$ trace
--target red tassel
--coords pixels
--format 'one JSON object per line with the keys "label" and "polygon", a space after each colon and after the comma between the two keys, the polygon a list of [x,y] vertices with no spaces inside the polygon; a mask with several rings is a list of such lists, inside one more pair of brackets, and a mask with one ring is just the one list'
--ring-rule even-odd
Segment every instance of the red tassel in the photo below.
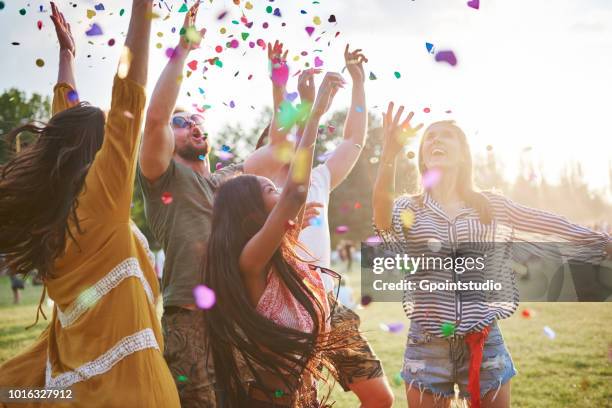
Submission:
{"label": "red tassel", "polygon": [[468,387],[467,387],[471,397],[471,408],[481,408],[480,387],[480,371],[483,355],[484,344],[490,330],[490,326],[484,328],[481,332],[476,332],[468,333],[465,337],[465,341],[470,350],[470,362],[468,378]]}

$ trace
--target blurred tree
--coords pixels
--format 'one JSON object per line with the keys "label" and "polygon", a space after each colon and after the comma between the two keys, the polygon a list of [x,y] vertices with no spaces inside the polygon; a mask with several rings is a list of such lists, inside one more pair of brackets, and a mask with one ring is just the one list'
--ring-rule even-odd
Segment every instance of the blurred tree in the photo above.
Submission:
{"label": "blurred tree", "polygon": [[[50,117],[51,107],[49,97],[40,95],[35,93],[28,98],[25,92],[12,88],[3,92],[0,96],[0,135],[4,135],[14,128],[29,121],[36,120],[44,121]],[[2,137],[0,141],[0,164],[6,162],[10,155],[11,147],[9,147]],[[30,141],[28,135],[22,135],[21,142],[26,143]]]}

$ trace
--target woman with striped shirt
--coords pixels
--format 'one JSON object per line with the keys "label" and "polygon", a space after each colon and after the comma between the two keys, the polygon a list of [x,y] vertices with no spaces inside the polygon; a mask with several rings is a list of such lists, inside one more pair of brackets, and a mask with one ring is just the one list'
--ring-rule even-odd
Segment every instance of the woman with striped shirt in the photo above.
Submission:
{"label": "woman with striped shirt", "polygon": [[430,283],[485,282],[491,277],[504,288],[500,293],[479,291],[465,292],[456,290],[428,292],[408,290],[404,292],[403,306],[411,322],[402,374],[410,407],[449,406],[457,383],[461,399],[471,399],[471,407],[490,407],[510,407],[510,379],[516,372],[496,321],[511,316],[518,306],[518,293],[511,264],[512,249],[518,242],[531,253],[555,256],[568,256],[583,262],[598,263],[607,254],[612,253],[610,236],[571,223],[561,216],[523,206],[497,194],[475,191],[472,180],[472,158],[465,134],[453,121],[435,122],[427,128],[420,143],[418,160],[424,192],[416,196],[401,196],[395,199],[395,162],[404,145],[422,126],[411,127],[412,112],[402,121],[403,105],[394,116],[392,102],[383,118],[384,145],[373,195],[374,225],[387,247],[395,252],[418,256],[425,254],[448,254],[454,259],[481,254],[493,255],[493,259],[486,259],[484,271],[466,271],[462,273],[441,268],[416,271],[408,277],[416,280],[426,278]]}

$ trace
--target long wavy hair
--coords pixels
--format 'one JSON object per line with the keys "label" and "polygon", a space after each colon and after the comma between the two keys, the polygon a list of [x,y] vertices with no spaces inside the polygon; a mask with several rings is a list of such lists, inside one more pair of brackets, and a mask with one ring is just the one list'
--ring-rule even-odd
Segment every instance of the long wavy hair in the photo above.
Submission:
{"label": "long wavy hair", "polygon": [[[473,164],[471,151],[465,134],[461,128],[452,120],[446,120],[431,123],[423,134],[419,147],[418,160],[418,168],[421,175],[424,175],[428,169],[425,164],[423,148],[425,139],[429,131],[432,127],[442,125],[451,128],[455,137],[457,137],[460,143],[460,153],[463,159],[459,165],[458,171],[457,184],[459,196],[463,199],[468,206],[476,210],[479,214],[480,220],[483,224],[490,224],[492,219],[492,211],[491,206],[487,198],[475,187],[473,179]],[[424,195],[424,190],[416,197],[418,205],[423,205]]]}
{"label": "long wavy hair", "polygon": [[8,143],[12,143],[23,132],[32,133],[37,139],[11,158],[7,163],[0,167],[0,253],[4,255],[10,272],[26,274],[36,268],[42,280],[53,276],[55,259],[63,254],[67,237],[74,240],[71,230],[73,226],[78,233],[82,233],[77,217],[78,197],[83,187],[88,170],[103,142],[105,118],[103,111],[86,103],[80,103],[53,116],[48,123],[33,122],[12,130],[6,137]]}
{"label": "long wavy hair", "polygon": [[239,266],[239,257],[245,245],[263,226],[268,216],[257,176],[241,175],[224,183],[216,193],[213,210],[212,231],[208,245],[208,254],[204,272],[204,283],[216,292],[216,305],[204,314],[208,350],[213,359],[217,383],[222,387],[226,398],[222,408],[236,408],[246,406],[247,390],[236,358],[243,360],[256,381],[257,386],[272,394],[274,390],[267,389],[257,372],[265,371],[280,379],[295,397],[294,401],[300,400],[311,384],[300,384],[300,379],[306,370],[319,378],[321,364],[329,368],[330,364],[316,357],[324,346],[328,349],[338,336],[330,334],[321,337],[323,307],[296,271],[287,260],[291,257],[299,259],[294,251],[297,241],[294,233],[288,232],[278,250],[274,254],[268,266],[274,267],[283,283],[308,313],[313,322],[314,329],[310,334],[279,325],[258,313],[249,299]]}

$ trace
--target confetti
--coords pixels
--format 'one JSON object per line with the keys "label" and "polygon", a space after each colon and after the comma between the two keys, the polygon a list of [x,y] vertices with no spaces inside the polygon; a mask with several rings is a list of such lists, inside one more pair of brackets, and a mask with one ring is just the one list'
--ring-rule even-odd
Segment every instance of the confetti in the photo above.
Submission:
{"label": "confetti", "polygon": [[321,20],[320,17],[316,16],[313,18],[313,22],[315,25],[319,25],[321,24]]}
{"label": "confetti", "polygon": [[177,377],[177,381],[181,382],[185,382],[187,381],[187,377],[183,375],[180,375]]}
{"label": "confetti", "polygon": [[335,15],[332,14],[328,19],[328,22],[331,23],[336,23],[337,20],[336,19]]}
{"label": "confetti", "polygon": [[126,77],[129,71],[132,59],[132,54],[130,50],[127,46],[124,46],[122,52],[120,56],[118,69],[117,76],[122,79]]}
{"label": "confetti", "polygon": [[234,101],[230,101],[230,105],[229,103],[230,108],[234,108],[235,107],[235,103]]}
{"label": "confetti", "polygon": [[379,325],[382,330],[385,331],[392,333],[400,333],[404,328],[405,327],[404,323],[398,322],[394,322],[396,323],[387,323],[389,324],[381,323]]}
{"label": "confetti", "polygon": [[198,157],[199,160],[204,161],[206,157],[206,155],[202,154],[201,153]]}
{"label": "confetti", "polygon": [[394,75],[397,79],[401,78],[401,76],[400,72],[395,71],[394,74]]}
{"label": "confetti", "polygon": [[309,220],[309,225],[312,226],[316,227],[324,225],[323,224],[323,222],[321,218],[319,217],[313,217],[313,218]]}
{"label": "confetti", "polygon": [[447,322],[448,323],[443,323],[440,328],[444,337],[448,337],[453,335],[455,332],[455,325]]}
{"label": "confetti", "polygon": [[432,170],[427,170],[423,175],[421,181],[422,185],[426,190],[431,188],[438,184],[441,178],[442,174],[440,170],[436,169],[430,169]]}
{"label": "confetti", "polygon": [[548,326],[544,326],[543,331],[544,333],[549,339],[554,340],[556,337],[556,333],[549,327]]}
{"label": "confetti", "polygon": [[113,47],[115,43],[115,39],[109,39],[108,44],[108,45],[112,47],[112,45]]}
{"label": "confetti", "polygon": [[39,59],[35,60],[37,61],[35,62],[38,67],[43,67],[45,64],[44,60],[39,58]]}
{"label": "confetti", "polygon": [[223,11],[217,16],[217,20],[222,20],[226,17],[228,12],[227,11]]}
{"label": "confetti", "polygon": [[70,90],[67,94],[67,98],[70,103],[77,103],[79,99],[78,93],[74,90]]}
{"label": "confetti", "polygon": [[449,50],[445,50],[447,51],[439,51],[435,56],[435,60],[438,62],[447,62],[449,65],[454,66],[457,64],[457,59],[453,51]]}
{"label": "confetti", "polygon": [[123,16],[125,12],[125,9],[121,9],[119,13],[120,16]]}
{"label": "confetti", "polygon": [[223,168],[223,164],[221,162],[217,162],[215,168],[217,170],[221,170],[219,169]]}
{"label": "confetti", "polygon": [[105,9],[104,5],[101,3],[98,4],[94,6],[95,10],[100,11],[104,11]]}
{"label": "confetti", "polygon": [[413,224],[415,218],[414,214],[411,210],[407,209],[400,213],[400,218],[402,222],[402,223],[406,229],[410,229]]}
{"label": "confetti", "polygon": [[164,205],[168,205],[172,203],[173,199],[172,194],[168,192],[164,192],[161,196],[161,200]]}
{"label": "confetti", "polygon": [[317,56],[316,55],[314,62],[315,68],[317,68],[323,66],[324,62]]}
{"label": "confetti", "polygon": [[305,31],[309,34],[307,35],[312,36],[313,32],[314,32],[315,28],[311,26],[307,26],[305,29]]}
{"label": "confetti", "polygon": [[376,235],[368,237],[365,241],[367,243],[381,243],[383,242],[381,238],[378,236]]}
{"label": "confetti", "polygon": [[198,61],[196,60],[192,60],[192,61],[187,64],[187,65],[192,71],[196,71],[198,66]]}
{"label": "confetti", "polygon": [[370,304],[372,301],[372,300],[371,296],[367,295],[363,295],[361,298],[361,302],[360,302],[362,306],[366,306]]}
{"label": "confetti", "polygon": [[43,26],[43,22],[39,20],[38,22],[37,20],[37,26],[39,30],[41,30]]}
{"label": "confetti", "polygon": [[178,11],[180,13],[186,13],[188,10],[188,8],[186,4],[184,2],[181,7]]}
{"label": "confetti", "polygon": [[337,234],[343,234],[348,232],[349,231],[349,227],[345,225],[337,226],[335,230]]}
{"label": "confetti", "polygon": [[430,43],[427,43],[426,41],[426,48],[428,52],[428,53],[433,54],[434,52],[434,45]]}
{"label": "confetti", "polygon": [[404,382],[400,372],[399,374],[399,372],[394,375],[393,380],[394,385],[398,386],[402,386],[400,385]]}
{"label": "confetti", "polygon": [[206,310],[212,308],[216,301],[215,291],[204,285],[197,285],[193,290],[193,295],[195,299],[195,302],[198,308]]}
{"label": "confetti", "polygon": [[277,389],[276,391],[275,389],[274,396],[277,398],[281,398],[284,394],[283,390],[279,389]]}
{"label": "confetti", "polygon": [[369,77],[370,80],[375,80],[377,79],[376,75],[372,72],[370,72]]}
{"label": "confetti", "polygon": [[26,16],[26,10],[27,9],[23,8],[19,10],[20,15],[24,16],[25,14]]}
{"label": "confetti", "polygon": [[432,110],[428,107],[426,107],[423,109],[424,113],[430,113],[431,111]]}
{"label": "confetti", "polygon": [[527,318],[531,318],[534,314],[535,313],[531,310],[526,308],[521,313],[522,317]]}
{"label": "confetti", "polygon": [[278,17],[282,17],[281,12],[279,8],[275,8],[273,14],[273,15]]}
{"label": "confetti", "polygon": [[4,9],[5,7],[5,3],[1,1],[0,2],[0,10]]}
{"label": "confetti", "polygon": [[86,15],[88,19],[92,19],[93,17],[97,15],[97,13],[93,10],[89,9],[86,11]]}
{"label": "confetti", "polygon": [[86,35],[89,36],[98,36],[103,34],[103,32],[101,28],[98,24],[95,23],[94,22],[88,31],[86,31]]}
{"label": "confetti", "polygon": [[442,246],[442,244],[440,240],[434,238],[430,238],[427,242],[428,249],[432,251],[433,252],[439,252]]}
{"label": "confetti", "polygon": [[471,0],[467,2],[467,5],[472,8],[478,10],[479,8],[479,0]]}
{"label": "confetti", "polygon": [[357,113],[361,113],[364,112],[364,108],[360,106],[357,106],[355,109]]}

